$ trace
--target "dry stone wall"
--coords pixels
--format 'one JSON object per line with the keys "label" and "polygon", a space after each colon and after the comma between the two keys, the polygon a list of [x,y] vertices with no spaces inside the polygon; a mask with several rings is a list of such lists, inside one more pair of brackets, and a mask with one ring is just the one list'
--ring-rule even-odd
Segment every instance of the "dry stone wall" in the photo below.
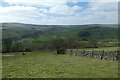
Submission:
{"label": "dry stone wall", "polygon": [[116,60],[117,61],[119,59],[119,55],[120,51],[118,50],[114,51],[112,50],[99,50],[101,51],[95,50],[87,50],[73,49],[67,49],[67,53],[71,54],[69,55],[80,56],[88,57],[100,59],[103,60],[101,59],[110,60]]}

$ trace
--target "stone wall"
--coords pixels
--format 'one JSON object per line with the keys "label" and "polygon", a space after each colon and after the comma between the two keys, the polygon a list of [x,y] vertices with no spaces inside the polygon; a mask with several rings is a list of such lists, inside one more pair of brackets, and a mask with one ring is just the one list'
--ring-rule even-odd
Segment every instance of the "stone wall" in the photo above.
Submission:
{"label": "stone wall", "polygon": [[80,56],[88,57],[100,59],[103,60],[101,59],[110,60],[116,60],[117,62],[118,58],[118,53],[119,55],[120,51],[116,50],[117,51],[109,50],[98,50],[100,51],[96,50],[87,50],[73,49],[67,49],[67,51],[66,49],[67,53],[71,54],[69,55]]}

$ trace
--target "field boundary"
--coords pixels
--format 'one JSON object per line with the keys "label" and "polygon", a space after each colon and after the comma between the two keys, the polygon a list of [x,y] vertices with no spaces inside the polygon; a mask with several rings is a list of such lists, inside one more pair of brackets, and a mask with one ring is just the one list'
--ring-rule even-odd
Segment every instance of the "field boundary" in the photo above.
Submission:
{"label": "field boundary", "polygon": [[118,55],[120,52],[119,50],[86,50],[72,49],[67,49],[67,51],[66,49],[67,53],[71,54],[69,55],[80,56],[88,57],[100,59],[103,60],[101,59],[108,60],[114,60],[118,61],[119,58]]}

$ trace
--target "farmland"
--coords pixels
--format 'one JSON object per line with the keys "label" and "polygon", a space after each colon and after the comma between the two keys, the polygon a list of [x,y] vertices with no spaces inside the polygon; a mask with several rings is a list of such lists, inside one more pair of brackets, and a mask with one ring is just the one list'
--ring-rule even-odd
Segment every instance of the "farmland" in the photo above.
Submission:
{"label": "farmland", "polygon": [[10,53],[15,55],[11,56],[3,56],[3,78],[38,78],[117,78],[118,76],[118,62],[116,61],[98,60],[100,59],[87,58],[78,56],[70,56],[69,54],[61,55],[55,54],[54,52],[48,51],[41,51],[37,52],[29,52],[25,54],[27,55],[23,55],[19,52],[15,53]]}
{"label": "farmland", "polygon": [[112,78],[114,80],[119,78],[120,73],[119,68],[120,52],[119,47],[120,43],[119,38],[120,34],[119,27],[119,16],[117,15],[119,11],[118,0],[112,0],[108,1],[102,0],[80,0],[82,1],[76,0],[0,0],[0,36],[1,34],[0,41],[0,49],[1,53],[0,64],[0,77],[4,80],[9,79],[7,80],[21,79],[25,80],[28,79],[32,80],[41,79],[48,79],[52,80],[61,78],[64,79],[88,79],[88,78],[92,79],[108,79]]}
{"label": "farmland", "polygon": [[[69,54],[69,53],[65,54],[65,50],[68,49],[90,50],[118,50],[118,47],[117,47],[120,42],[117,41],[118,37],[118,30],[117,25],[113,24],[107,25],[102,24],[96,25],[93,24],[89,25],[34,25],[30,24],[12,23],[3,23],[2,34],[2,50],[3,54],[2,59],[2,77],[5,78],[118,78],[118,61],[112,59],[106,60],[98,58],[94,58],[82,56],[74,56]],[[55,51],[57,52],[55,55]],[[24,54],[22,53],[25,52]]]}

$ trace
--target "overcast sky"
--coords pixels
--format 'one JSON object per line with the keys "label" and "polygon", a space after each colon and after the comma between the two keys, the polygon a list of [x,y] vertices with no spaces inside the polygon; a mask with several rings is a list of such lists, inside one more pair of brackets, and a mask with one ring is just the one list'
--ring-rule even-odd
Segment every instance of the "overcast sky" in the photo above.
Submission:
{"label": "overcast sky", "polygon": [[90,24],[117,24],[118,22],[118,1],[120,0],[45,0],[47,1],[43,0],[0,0],[0,23],[7,22],[15,22],[31,24],[35,24],[46,25],[44,24],[51,25],[73,25]]}

